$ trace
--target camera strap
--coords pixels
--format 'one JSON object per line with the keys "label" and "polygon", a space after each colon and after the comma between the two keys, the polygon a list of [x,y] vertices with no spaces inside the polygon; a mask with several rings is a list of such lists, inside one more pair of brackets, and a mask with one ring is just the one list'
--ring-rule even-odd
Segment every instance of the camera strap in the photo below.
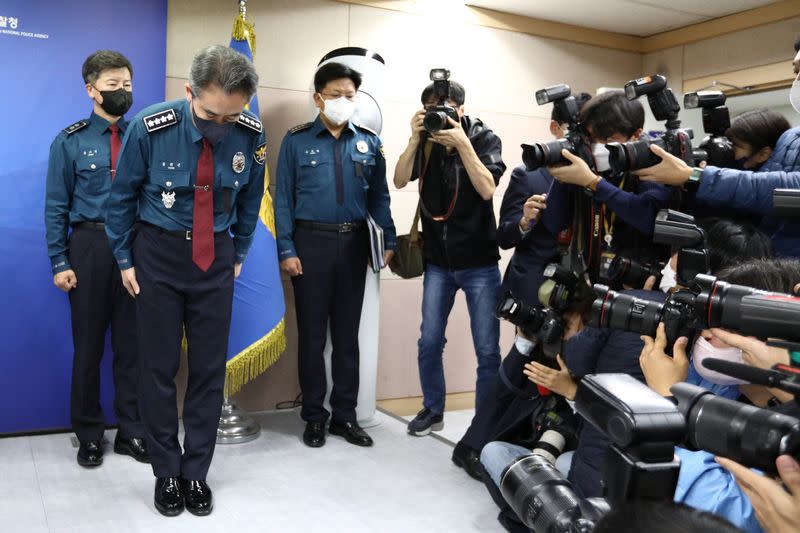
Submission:
{"label": "camera strap", "polygon": [[423,200],[424,177],[427,171],[433,146],[433,142],[427,138],[423,150],[423,157],[420,175],[419,173],[420,202],[419,204],[423,214],[434,221],[443,222],[449,219],[453,212],[458,197],[458,193],[460,186],[460,172],[456,172],[456,178],[455,189],[447,210],[445,214],[441,215],[432,215]]}

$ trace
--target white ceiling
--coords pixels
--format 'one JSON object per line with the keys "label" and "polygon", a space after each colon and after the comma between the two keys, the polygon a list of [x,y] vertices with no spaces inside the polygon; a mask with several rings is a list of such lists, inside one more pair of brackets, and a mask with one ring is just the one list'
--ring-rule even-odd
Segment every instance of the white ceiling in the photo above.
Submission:
{"label": "white ceiling", "polygon": [[468,5],[519,15],[643,37],[773,3],[775,0],[583,0],[558,1],[535,0],[468,0]]}

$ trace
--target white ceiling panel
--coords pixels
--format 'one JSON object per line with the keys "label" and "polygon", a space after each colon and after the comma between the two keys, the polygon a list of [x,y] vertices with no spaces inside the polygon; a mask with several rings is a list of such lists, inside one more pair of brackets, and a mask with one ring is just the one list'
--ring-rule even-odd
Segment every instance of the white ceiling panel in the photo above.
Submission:
{"label": "white ceiling panel", "polygon": [[772,3],[775,0],[671,0],[667,2],[663,0],[573,0],[569,2],[555,2],[536,0],[468,0],[469,5],[530,17],[637,36],[647,36]]}

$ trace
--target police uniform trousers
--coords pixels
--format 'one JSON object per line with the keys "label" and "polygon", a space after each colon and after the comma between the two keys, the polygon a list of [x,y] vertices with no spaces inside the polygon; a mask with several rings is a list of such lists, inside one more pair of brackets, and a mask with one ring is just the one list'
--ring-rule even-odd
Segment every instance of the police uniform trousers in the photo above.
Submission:
{"label": "police uniform trousers", "polygon": [[358,334],[365,287],[366,271],[369,250],[368,233],[365,229],[349,232],[327,231],[298,227],[294,235],[295,248],[302,265],[303,275],[292,277],[298,328],[299,379],[303,398],[301,416],[306,422],[326,422],[330,414],[323,405],[327,389],[326,372],[323,355],[327,334],[327,326],[330,321],[332,348],[331,362],[333,386],[330,399],[333,419],[341,423],[356,422],[356,411],[359,383],[359,355]]}
{"label": "police uniform trousers", "polygon": [[[192,241],[151,225],[142,224],[133,245],[136,276],[141,292],[136,298],[139,348],[141,354],[140,403],[149,455],[155,477],[182,477],[192,480],[204,480],[213,457],[222,403],[234,283],[234,248],[231,236],[226,231],[215,234],[215,259],[206,273],[201,270],[192,262]],[[183,422],[185,433],[182,452],[178,439],[178,419],[175,378],[179,368],[182,339],[185,331],[188,347],[188,382],[184,401]]]}
{"label": "police uniform trousers", "polygon": [[69,260],[77,278],[77,286],[69,292],[74,353],[72,373],[70,410],[72,427],[81,443],[85,443],[102,439],[105,426],[105,420],[100,403],[100,364],[104,352],[106,333],[110,324],[113,355],[113,371],[115,391],[114,409],[119,423],[119,433],[124,438],[141,438],[143,434],[137,402],[138,374],[135,303],[122,284],[119,269],[114,258],[103,225],[74,227],[69,240]]}

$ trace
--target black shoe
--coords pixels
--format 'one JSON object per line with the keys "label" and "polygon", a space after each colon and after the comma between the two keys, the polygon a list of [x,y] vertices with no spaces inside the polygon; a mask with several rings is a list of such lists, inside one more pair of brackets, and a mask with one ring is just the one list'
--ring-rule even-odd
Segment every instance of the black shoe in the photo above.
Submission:
{"label": "black shoe", "polygon": [[313,448],[322,447],[325,443],[326,440],[325,435],[325,423],[321,422],[307,422],[303,436],[303,440],[306,445]]}
{"label": "black shoe", "polygon": [[342,436],[350,443],[359,446],[368,447],[373,445],[373,441],[361,427],[357,423],[353,422],[339,423],[335,421],[332,421],[329,428],[329,432],[334,435]]}
{"label": "black shoe", "polygon": [[211,489],[204,480],[188,480],[181,478],[180,482],[181,484],[186,509],[191,513],[197,516],[205,516],[211,513],[213,509],[213,498]]}
{"label": "black shoe", "polygon": [[149,463],[150,461],[147,452],[146,444],[144,440],[140,438],[133,438],[129,439],[121,438],[118,433],[114,442],[114,452],[118,454],[131,456],[133,458],[137,461],[143,463]]}
{"label": "black shoe", "polygon": [[154,495],[154,504],[156,508],[162,515],[171,517],[179,515],[184,509],[184,498],[178,478],[173,477],[156,479]]}
{"label": "black shoe", "polygon": [[453,463],[466,471],[469,476],[479,481],[483,481],[483,468],[480,462],[479,453],[475,450],[466,446],[459,442],[453,451],[452,458]]}
{"label": "black shoe", "polygon": [[444,426],[442,413],[435,413],[427,408],[423,408],[416,416],[414,419],[410,421],[407,427],[408,433],[415,436],[423,436],[427,435],[432,431],[441,431]]}
{"label": "black shoe", "polygon": [[97,440],[84,443],[81,443],[77,454],[77,461],[79,465],[88,468],[100,466],[103,461],[103,445],[101,440]]}

